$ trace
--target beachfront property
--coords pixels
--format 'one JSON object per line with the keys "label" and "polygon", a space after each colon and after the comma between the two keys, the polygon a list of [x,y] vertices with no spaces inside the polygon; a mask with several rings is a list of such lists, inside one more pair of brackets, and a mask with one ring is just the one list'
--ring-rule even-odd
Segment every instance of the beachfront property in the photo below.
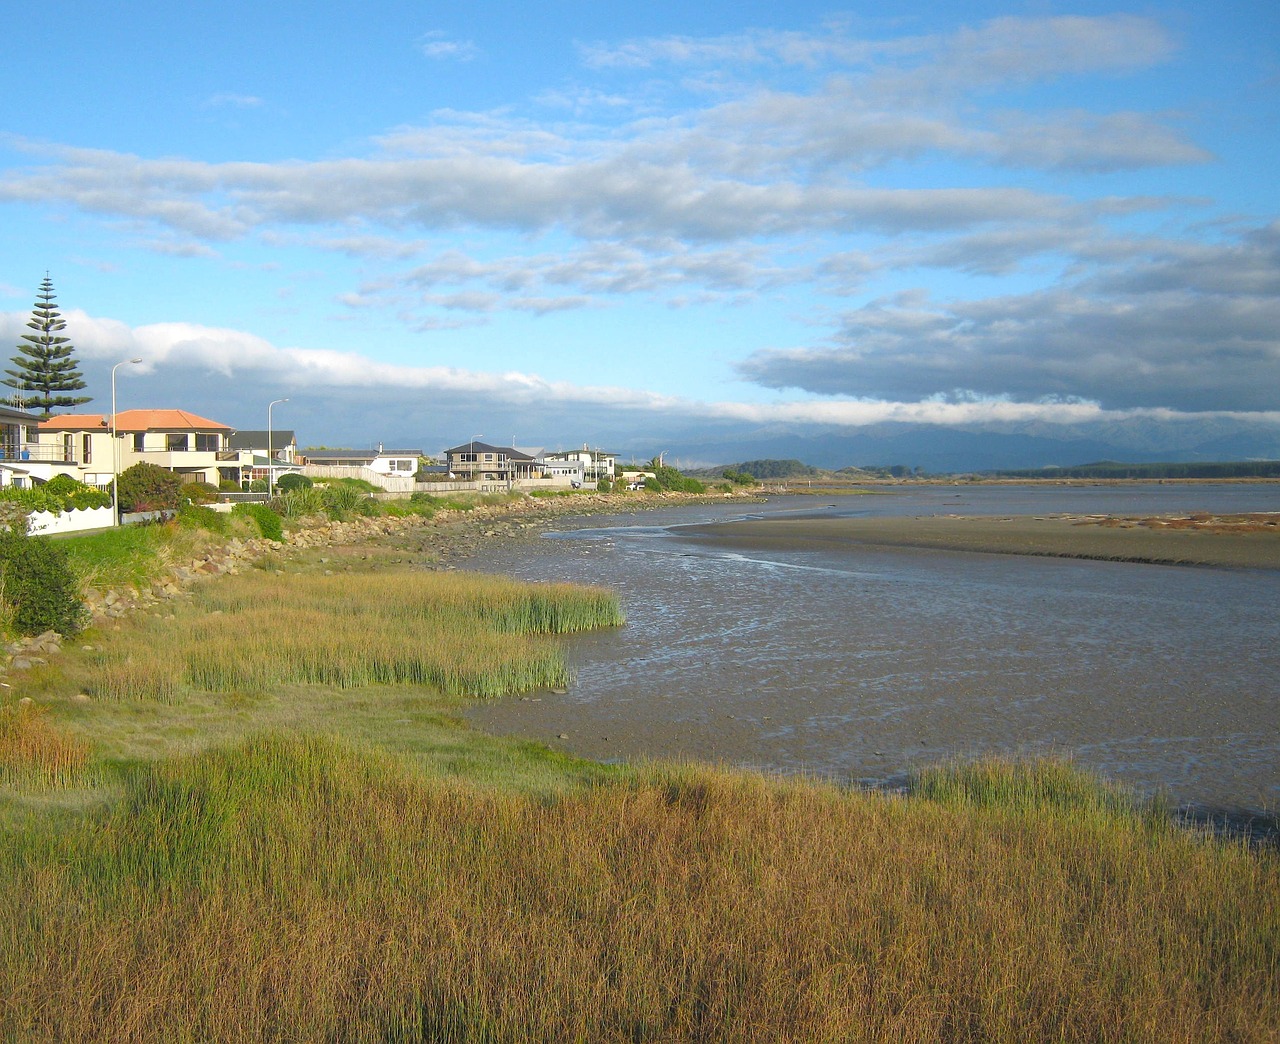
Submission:
{"label": "beachfront property", "polygon": [[90,485],[109,486],[112,473],[146,462],[179,474],[188,482],[208,482],[216,485],[223,476],[220,469],[229,466],[234,459],[226,444],[232,430],[229,426],[180,409],[131,409],[115,414],[114,462],[110,414],[65,414],[38,422],[38,453],[58,473],[67,473]]}
{"label": "beachfront property", "polygon": [[616,455],[607,453],[597,449],[589,449],[585,443],[582,449],[544,454],[544,459],[547,465],[569,462],[577,462],[582,465],[583,473],[582,480],[593,485],[602,479],[614,481],[616,473]]}
{"label": "beachfront property", "polygon": [[543,477],[544,471],[535,456],[512,447],[499,447],[474,440],[444,451],[451,476],[471,481],[513,483],[518,481]]}
{"label": "beachfront property", "polygon": [[306,450],[296,459],[304,465],[319,468],[364,468],[378,475],[410,478],[417,472],[423,453],[420,449],[385,449],[381,444],[375,449],[360,450],[342,449],[326,449]]}
{"label": "beachfront property", "polygon": [[222,467],[223,477],[243,486],[255,480],[276,482],[284,474],[302,473],[302,465],[298,461],[296,437],[293,430],[236,430],[228,439],[228,450],[236,455],[235,474],[229,474],[230,467]]}
{"label": "beachfront property", "polygon": [[30,487],[34,481],[43,481],[53,475],[43,473],[48,469],[42,469],[38,460],[40,453],[36,450],[33,457],[38,421],[36,416],[26,411],[0,406],[0,486]]}

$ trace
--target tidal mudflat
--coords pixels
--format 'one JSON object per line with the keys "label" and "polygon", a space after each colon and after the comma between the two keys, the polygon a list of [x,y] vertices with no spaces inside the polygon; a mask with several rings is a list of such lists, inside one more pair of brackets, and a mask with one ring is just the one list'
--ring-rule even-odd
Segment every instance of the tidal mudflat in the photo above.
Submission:
{"label": "tidal mudflat", "polygon": [[[525,578],[603,582],[618,591],[629,623],[621,631],[575,639],[567,650],[576,677],[567,690],[474,706],[467,717],[484,730],[528,736],[600,760],[684,757],[872,783],[893,783],[918,766],[959,755],[1050,753],[1070,756],[1089,769],[1201,810],[1264,811],[1280,808],[1280,623],[1273,612],[1280,596],[1275,532],[1209,533],[1139,525],[1154,514],[1244,514],[1275,507],[1276,490],[1058,490],[943,491],[818,503],[811,497],[773,501],[743,519],[744,507],[585,519],[533,544],[490,550],[480,564]],[[1132,520],[1112,527],[1096,523],[1111,513]],[[1192,568],[1147,562],[1217,562]]]}

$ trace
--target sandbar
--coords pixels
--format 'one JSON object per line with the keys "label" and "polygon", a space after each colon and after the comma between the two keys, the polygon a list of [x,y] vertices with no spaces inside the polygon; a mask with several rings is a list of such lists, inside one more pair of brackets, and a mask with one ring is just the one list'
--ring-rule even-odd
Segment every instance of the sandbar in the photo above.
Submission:
{"label": "sandbar", "polygon": [[1255,514],[1244,516],[1134,517],[1061,515],[1035,516],[808,517],[739,520],[702,526],[679,527],[682,536],[742,549],[833,550],[859,545],[865,546],[1075,558],[1137,563],[1271,569],[1280,569],[1280,514]]}

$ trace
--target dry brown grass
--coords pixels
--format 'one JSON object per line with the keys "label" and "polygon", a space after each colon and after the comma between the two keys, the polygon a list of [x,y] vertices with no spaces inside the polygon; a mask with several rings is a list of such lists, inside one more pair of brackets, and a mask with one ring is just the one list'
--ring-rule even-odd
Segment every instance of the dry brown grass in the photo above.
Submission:
{"label": "dry brown grass", "polygon": [[0,785],[62,784],[74,781],[88,764],[91,749],[89,743],[64,731],[52,723],[44,710],[33,705],[21,703],[0,708]]}

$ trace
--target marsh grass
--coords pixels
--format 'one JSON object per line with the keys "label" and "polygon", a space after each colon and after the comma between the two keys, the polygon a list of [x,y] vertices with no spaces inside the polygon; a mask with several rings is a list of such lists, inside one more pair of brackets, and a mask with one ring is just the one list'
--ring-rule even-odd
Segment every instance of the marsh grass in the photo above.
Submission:
{"label": "marsh grass", "polygon": [[286,584],[263,572],[251,572],[202,588],[192,606],[170,620],[147,622],[147,639],[109,642],[91,659],[93,670],[84,681],[91,696],[112,701],[139,699],[173,703],[185,688],[256,695],[295,683],[349,689],[379,684],[427,685],[445,694],[490,697],[567,683],[568,671],[554,636],[622,623],[616,597],[604,590],[564,584],[536,585],[474,574],[396,573],[292,576]]}
{"label": "marsh grass", "polygon": [[10,923],[0,954],[0,1037],[25,1040],[556,1041],[1178,1041],[1274,1040],[1280,1013],[1276,855],[1157,829],[1121,811],[1094,819],[1051,805],[1010,817],[999,800],[981,804],[849,793],[821,785],[704,768],[648,767],[548,798],[425,778],[401,758],[322,740],[263,737],[240,746],[136,769],[115,807],[54,833],[27,827],[0,849],[0,900]]}
{"label": "marsh grass", "polygon": [[65,786],[80,782],[90,757],[91,748],[88,742],[67,732],[53,723],[44,709],[31,704],[16,704],[0,707],[0,785],[14,787]]}

